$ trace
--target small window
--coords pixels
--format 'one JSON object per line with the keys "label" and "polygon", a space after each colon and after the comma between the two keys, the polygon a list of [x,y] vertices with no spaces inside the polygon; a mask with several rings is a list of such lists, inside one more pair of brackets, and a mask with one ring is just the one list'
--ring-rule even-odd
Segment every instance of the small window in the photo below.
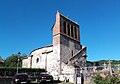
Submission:
{"label": "small window", "polygon": [[73,49],[71,52],[71,56],[73,57]]}
{"label": "small window", "polygon": [[39,62],[39,58],[37,58],[36,61],[37,64]]}

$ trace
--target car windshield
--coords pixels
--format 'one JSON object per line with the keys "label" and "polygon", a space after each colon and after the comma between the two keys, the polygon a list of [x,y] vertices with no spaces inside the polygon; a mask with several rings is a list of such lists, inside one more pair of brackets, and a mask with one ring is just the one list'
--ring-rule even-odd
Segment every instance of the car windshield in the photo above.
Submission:
{"label": "car windshield", "polygon": [[50,74],[40,74],[40,76],[48,76]]}
{"label": "car windshield", "polygon": [[26,74],[19,74],[17,75],[16,76],[16,77],[21,78],[28,78],[28,75]]}

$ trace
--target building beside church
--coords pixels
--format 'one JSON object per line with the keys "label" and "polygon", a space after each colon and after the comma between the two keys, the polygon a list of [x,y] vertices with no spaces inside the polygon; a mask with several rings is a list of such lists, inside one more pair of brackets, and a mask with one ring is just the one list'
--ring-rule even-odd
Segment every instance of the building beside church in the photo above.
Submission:
{"label": "building beside church", "polygon": [[81,46],[80,39],[80,27],[78,23],[76,22],[75,22],[67,17],[66,17],[59,12],[57,10],[56,16],[56,20],[52,28],[53,34],[53,43],[51,45],[42,47],[37,49],[33,50],[28,57],[29,58],[24,59],[22,63],[22,67],[25,68],[43,68],[47,70],[47,72],[54,76],[54,79],[60,78],[62,80],[63,78],[63,81],[66,76],[68,80],[69,79],[70,82],[75,82],[76,74],[80,72],[75,68],[79,68],[79,70],[85,66],[86,62],[86,58],[87,56],[86,51],[86,47],[82,45]]}
{"label": "building beside church", "polygon": [[0,55],[0,62],[1,64],[5,62],[4,61]]}

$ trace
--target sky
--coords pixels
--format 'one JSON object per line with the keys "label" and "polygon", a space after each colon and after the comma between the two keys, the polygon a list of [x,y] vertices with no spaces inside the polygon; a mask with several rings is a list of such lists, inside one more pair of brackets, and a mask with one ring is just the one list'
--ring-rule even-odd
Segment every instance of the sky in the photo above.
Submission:
{"label": "sky", "polygon": [[80,36],[81,44],[87,47],[87,56],[88,54],[87,60],[91,61],[102,60],[120,60],[120,30],[120,0],[69,0],[0,0],[0,56],[4,59],[5,59],[11,55],[20,52],[23,54],[29,55],[31,51],[38,48],[52,44],[52,31],[51,29],[55,21],[55,18],[57,10],[59,10],[61,14],[65,15],[79,24],[80,24]]}

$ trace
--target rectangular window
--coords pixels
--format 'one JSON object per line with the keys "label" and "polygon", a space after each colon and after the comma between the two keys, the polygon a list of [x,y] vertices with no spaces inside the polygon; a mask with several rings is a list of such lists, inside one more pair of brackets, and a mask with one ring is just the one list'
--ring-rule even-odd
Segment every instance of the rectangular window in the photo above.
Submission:
{"label": "rectangular window", "polygon": [[71,52],[71,56],[73,57],[73,49]]}

